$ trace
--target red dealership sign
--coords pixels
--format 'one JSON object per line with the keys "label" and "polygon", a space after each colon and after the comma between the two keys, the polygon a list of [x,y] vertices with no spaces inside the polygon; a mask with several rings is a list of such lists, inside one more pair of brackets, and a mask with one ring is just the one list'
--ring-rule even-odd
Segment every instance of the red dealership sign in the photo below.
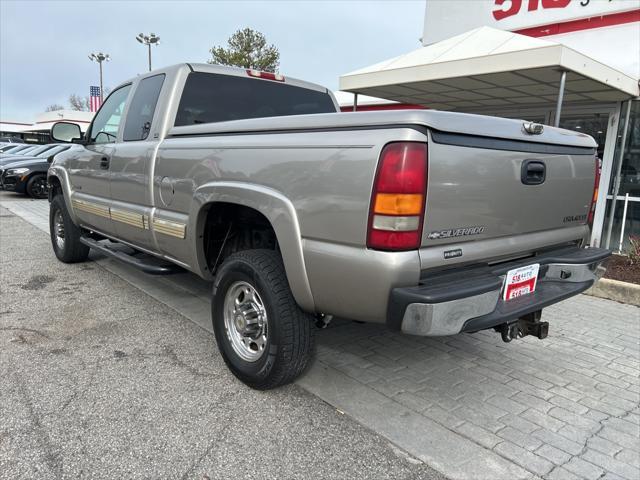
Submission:
{"label": "red dealership sign", "polygon": [[487,26],[515,32],[525,31],[533,36],[550,35],[564,32],[564,28],[554,27],[570,24],[569,32],[581,29],[623,24],[636,21],[640,10],[640,0],[426,0],[423,44],[427,45],[482,26]]}
{"label": "red dealership sign", "polygon": [[493,16],[498,22],[502,19],[519,14],[525,2],[527,5],[526,11],[535,11],[539,9],[565,8],[570,4],[571,0],[495,0],[495,5],[500,7],[507,4],[506,10],[501,9],[493,10]]}

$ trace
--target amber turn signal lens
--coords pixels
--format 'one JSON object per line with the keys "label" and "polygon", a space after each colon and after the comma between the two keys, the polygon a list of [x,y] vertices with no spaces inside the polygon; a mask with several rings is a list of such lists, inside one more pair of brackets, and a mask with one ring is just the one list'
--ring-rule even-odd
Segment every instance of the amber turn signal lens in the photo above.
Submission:
{"label": "amber turn signal lens", "polygon": [[399,215],[418,215],[422,212],[423,204],[423,194],[402,194],[378,193],[375,199],[374,214]]}

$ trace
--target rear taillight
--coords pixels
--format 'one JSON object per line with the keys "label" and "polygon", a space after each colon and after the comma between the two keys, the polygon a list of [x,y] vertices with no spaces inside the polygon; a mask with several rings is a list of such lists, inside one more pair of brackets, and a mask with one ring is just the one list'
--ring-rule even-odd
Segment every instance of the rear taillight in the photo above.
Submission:
{"label": "rear taillight", "polygon": [[247,69],[246,71],[248,75],[252,77],[266,79],[275,81],[284,82],[286,78],[282,75],[274,73],[258,71],[258,70]]}
{"label": "rear taillight", "polygon": [[370,209],[367,242],[367,247],[372,249],[397,251],[417,249],[420,245],[425,206],[427,182],[427,147],[426,143],[408,142],[397,142],[386,145],[382,151],[374,183]]}
{"label": "rear taillight", "polygon": [[600,177],[601,171],[601,164],[600,160],[597,156],[595,159],[595,176],[593,192],[591,203],[588,215],[588,225],[591,227],[593,223],[599,190]]}

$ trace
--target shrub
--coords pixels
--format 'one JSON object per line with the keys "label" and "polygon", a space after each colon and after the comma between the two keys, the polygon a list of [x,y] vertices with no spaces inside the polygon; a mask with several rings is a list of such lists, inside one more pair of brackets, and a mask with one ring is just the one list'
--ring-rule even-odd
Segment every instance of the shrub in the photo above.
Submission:
{"label": "shrub", "polygon": [[629,239],[630,245],[627,253],[628,255],[630,265],[636,265],[640,264],[640,236],[630,236]]}

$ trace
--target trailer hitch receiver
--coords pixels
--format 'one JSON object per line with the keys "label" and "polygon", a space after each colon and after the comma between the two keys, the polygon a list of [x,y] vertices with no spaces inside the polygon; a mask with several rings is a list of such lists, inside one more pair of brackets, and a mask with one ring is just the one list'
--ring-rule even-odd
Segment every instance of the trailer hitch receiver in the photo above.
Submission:
{"label": "trailer hitch receiver", "polygon": [[537,337],[539,339],[543,339],[547,337],[549,328],[548,322],[542,322],[541,319],[542,311],[540,310],[523,316],[514,322],[503,324],[496,328],[496,329],[501,335],[503,341],[507,343],[515,339],[524,337],[530,335]]}

